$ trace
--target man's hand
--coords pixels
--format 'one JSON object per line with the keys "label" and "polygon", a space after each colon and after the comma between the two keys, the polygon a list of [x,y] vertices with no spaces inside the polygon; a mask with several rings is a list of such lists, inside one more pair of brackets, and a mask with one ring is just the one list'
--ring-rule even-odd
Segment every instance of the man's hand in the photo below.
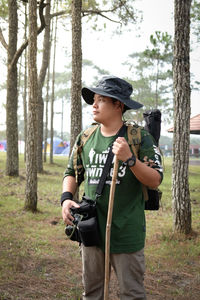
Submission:
{"label": "man's hand", "polygon": [[63,202],[62,209],[62,216],[63,220],[66,225],[73,225],[72,221],[74,220],[74,219],[71,214],[70,209],[72,206],[77,208],[80,207],[75,201],[70,200],[66,200]]}
{"label": "man's hand", "polygon": [[124,137],[118,137],[113,144],[113,149],[112,147],[113,152],[116,156],[118,160],[120,160],[124,162],[128,160],[132,155],[132,153],[130,149],[129,145]]}

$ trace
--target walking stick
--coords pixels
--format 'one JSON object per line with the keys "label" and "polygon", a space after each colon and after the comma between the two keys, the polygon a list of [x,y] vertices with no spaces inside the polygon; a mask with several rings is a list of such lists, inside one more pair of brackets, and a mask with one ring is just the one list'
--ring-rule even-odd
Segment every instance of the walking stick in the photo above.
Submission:
{"label": "walking stick", "polygon": [[110,236],[111,232],[112,214],[113,210],[114,198],[116,183],[118,168],[118,164],[119,164],[118,160],[115,155],[114,160],[114,167],[111,185],[109,199],[108,213],[107,217],[106,232],[105,251],[105,272],[104,291],[104,300],[108,300],[109,288],[109,268],[110,260],[109,262],[110,256]]}

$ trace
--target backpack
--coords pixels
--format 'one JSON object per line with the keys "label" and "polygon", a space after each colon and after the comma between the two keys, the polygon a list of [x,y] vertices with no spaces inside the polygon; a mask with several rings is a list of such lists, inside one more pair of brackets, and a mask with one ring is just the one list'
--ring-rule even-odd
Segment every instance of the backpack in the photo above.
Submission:
{"label": "backpack", "polygon": [[[76,146],[74,150],[73,159],[73,163],[75,172],[76,180],[79,186],[84,179],[83,170],[83,166],[80,162],[78,158],[81,153],[84,146],[87,141],[90,137],[96,130],[100,124],[94,124],[94,125],[86,129],[82,134],[79,142]],[[157,146],[159,145],[160,132],[161,124],[161,112],[157,109],[143,113],[145,124],[146,122],[144,129],[150,133],[153,136]],[[131,122],[126,122],[127,128],[128,142],[135,156],[138,158],[138,155],[141,142],[141,126],[139,126],[135,123]],[[158,189],[152,189],[142,184],[143,195],[145,200],[145,210],[158,210],[160,205],[159,206],[162,195],[162,192]]]}
{"label": "backpack", "polygon": [[152,110],[150,110],[144,113],[143,112],[144,121],[145,119],[145,124],[144,129],[146,130],[153,136],[157,146],[159,146],[160,133],[161,129],[161,114],[160,110],[156,109]]}

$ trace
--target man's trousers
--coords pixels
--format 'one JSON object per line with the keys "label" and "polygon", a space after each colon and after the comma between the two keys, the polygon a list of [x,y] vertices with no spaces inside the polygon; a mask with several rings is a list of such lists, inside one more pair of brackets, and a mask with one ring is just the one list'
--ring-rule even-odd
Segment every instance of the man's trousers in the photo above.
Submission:
{"label": "man's trousers", "polygon": [[[143,282],[144,282],[145,263],[144,254],[144,249],[133,253],[110,254],[110,270],[112,265],[118,280],[120,292],[120,300],[142,300],[146,299],[146,296]],[[105,257],[105,255],[102,250],[97,247],[86,247],[82,245],[81,248],[82,257],[83,277],[83,285],[84,287],[83,300],[103,300],[104,298]]]}

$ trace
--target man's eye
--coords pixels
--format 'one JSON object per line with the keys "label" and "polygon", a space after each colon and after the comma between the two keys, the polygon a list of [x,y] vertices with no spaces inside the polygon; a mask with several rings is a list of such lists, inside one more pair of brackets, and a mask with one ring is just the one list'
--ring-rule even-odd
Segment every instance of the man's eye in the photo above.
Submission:
{"label": "man's eye", "polygon": [[99,103],[100,102],[104,102],[104,97],[100,97],[95,99],[94,97],[94,101],[97,101]]}

